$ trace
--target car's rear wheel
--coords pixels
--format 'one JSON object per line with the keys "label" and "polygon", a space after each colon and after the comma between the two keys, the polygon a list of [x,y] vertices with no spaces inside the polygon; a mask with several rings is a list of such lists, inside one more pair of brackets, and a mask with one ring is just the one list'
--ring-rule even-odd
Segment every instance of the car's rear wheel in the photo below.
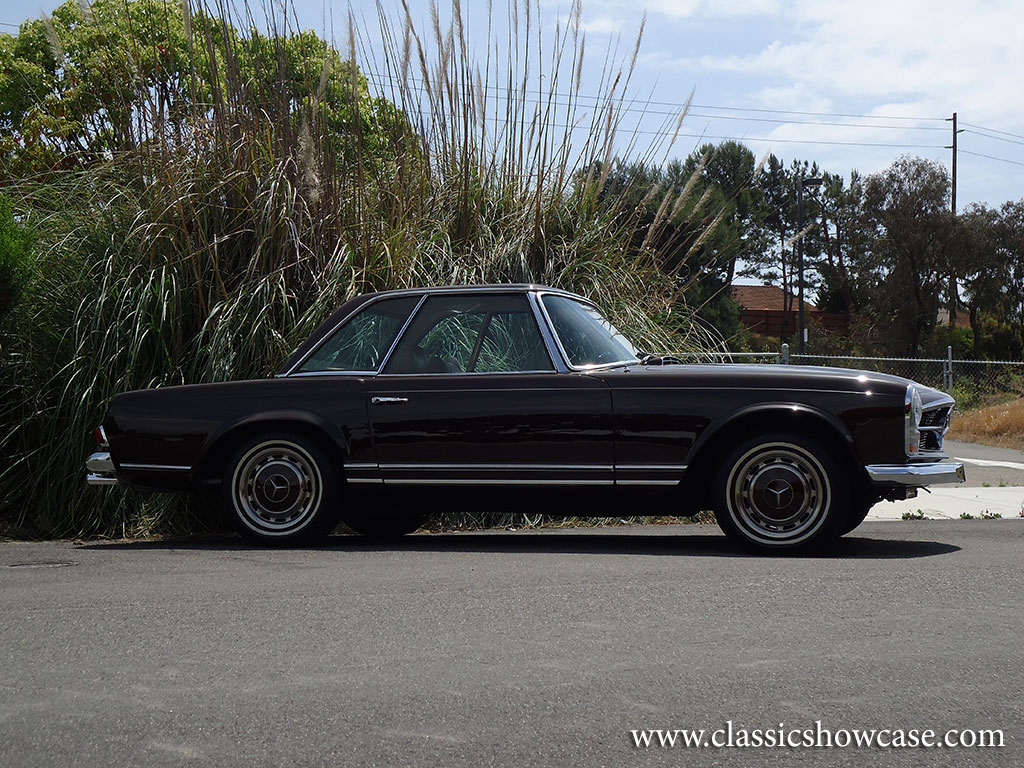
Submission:
{"label": "car's rear wheel", "polygon": [[849,481],[828,450],[817,441],[796,433],[778,432],[747,440],[728,455],[718,473],[716,493],[716,519],[728,537],[746,547],[766,551],[806,550],[832,541],[839,536],[847,519]]}
{"label": "car's rear wheel", "polygon": [[324,536],[335,526],[341,485],[327,453],[313,441],[291,433],[273,433],[253,438],[242,444],[227,462],[222,485],[225,506],[233,516],[237,530],[247,539],[264,543],[304,543]]}

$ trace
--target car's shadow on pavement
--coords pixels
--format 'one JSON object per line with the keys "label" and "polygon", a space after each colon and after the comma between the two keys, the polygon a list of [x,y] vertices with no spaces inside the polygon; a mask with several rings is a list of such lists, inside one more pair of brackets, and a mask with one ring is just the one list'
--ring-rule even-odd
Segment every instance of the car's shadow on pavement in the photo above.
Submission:
{"label": "car's shadow on pavement", "polygon": [[[238,551],[270,552],[294,549],[305,551],[339,552],[491,553],[678,556],[717,557],[740,557],[765,556],[744,551],[721,535],[707,534],[596,532],[590,530],[570,531],[507,531],[440,533],[425,533],[390,539],[378,539],[352,535],[334,535],[315,545],[300,547],[269,547],[250,544],[234,536],[213,536],[133,541],[95,541],[78,544],[80,548],[90,549],[159,550]],[[768,556],[777,557],[864,559],[907,559],[951,554],[960,550],[958,546],[936,541],[879,539],[853,535],[842,539],[819,552]]]}

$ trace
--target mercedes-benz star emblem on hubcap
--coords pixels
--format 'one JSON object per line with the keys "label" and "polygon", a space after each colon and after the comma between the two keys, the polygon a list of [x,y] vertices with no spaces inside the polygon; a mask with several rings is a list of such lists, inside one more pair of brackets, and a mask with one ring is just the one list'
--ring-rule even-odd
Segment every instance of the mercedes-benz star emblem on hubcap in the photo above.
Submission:
{"label": "mercedes-benz star emblem on hubcap", "polygon": [[279,474],[274,474],[264,483],[264,490],[268,499],[274,502],[283,500],[286,496],[289,489],[289,485],[285,477]]}
{"label": "mercedes-benz star emblem on hubcap", "polygon": [[785,507],[790,501],[792,497],[792,488],[786,481],[777,479],[769,482],[766,486],[766,497],[771,505],[778,509]]}

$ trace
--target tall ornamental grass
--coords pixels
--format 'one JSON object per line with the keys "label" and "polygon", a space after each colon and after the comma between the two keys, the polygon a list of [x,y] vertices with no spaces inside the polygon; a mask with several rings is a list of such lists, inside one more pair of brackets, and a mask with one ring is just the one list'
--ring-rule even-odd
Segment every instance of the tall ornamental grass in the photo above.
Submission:
{"label": "tall ornamental grass", "polygon": [[[445,22],[436,8],[425,30],[418,27],[408,9],[379,6],[373,29],[350,17],[337,46],[298,28],[290,9],[263,15],[247,5],[100,0],[91,6],[67,3],[49,18],[23,25],[17,36],[43,34],[58,75],[68,79],[96,45],[105,71],[98,106],[80,94],[61,102],[61,124],[47,120],[53,96],[31,103],[21,118],[25,142],[2,145],[1,190],[33,233],[34,264],[27,288],[0,328],[0,446],[6,459],[0,472],[0,520],[9,532],[43,536],[136,535],[198,528],[206,515],[174,498],[86,487],[82,465],[111,396],[126,389],[266,376],[342,301],[362,292],[408,286],[534,281],[594,296],[630,336],[648,350],[697,351],[715,340],[688,319],[679,264],[666,269],[660,225],[686,202],[689,186],[664,204],[638,235],[642,211],[602,192],[620,153],[655,166],[669,156],[682,114],[667,124],[663,139],[650,144],[624,129],[630,77],[641,39],[619,56],[611,50],[598,94],[582,94],[583,37],[578,3],[555,29],[541,29],[536,2],[511,0],[506,35],[474,57],[458,1]],[[29,156],[29,122],[37,126],[35,156]]]}

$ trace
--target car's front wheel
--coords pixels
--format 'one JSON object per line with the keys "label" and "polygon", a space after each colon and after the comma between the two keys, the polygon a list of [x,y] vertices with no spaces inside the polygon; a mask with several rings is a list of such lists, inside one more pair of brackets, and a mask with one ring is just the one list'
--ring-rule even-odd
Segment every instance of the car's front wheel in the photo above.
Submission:
{"label": "car's front wheel", "polygon": [[327,453],[313,441],[288,433],[274,433],[253,438],[239,446],[227,463],[222,483],[223,503],[233,516],[237,529],[244,538],[264,543],[304,543],[327,535],[336,523],[336,510],[339,502],[340,484]]}
{"label": "car's front wheel", "polygon": [[853,501],[850,506],[847,520],[841,530],[841,535],[845,535],[851,532],[858,527],[865,521],[870,511],[879,500],[876,496],[865,496],[855,496]]}
{"label": "car's front wheel", "polygon": [[718,473],[717,484],[716,520],[729,538],[747,547],[764,551],[805,550],[833,541],[840,535],[846,522],[849,499],[849,481],[829,451],[817,441],[796,433],[780,432],[749,439],[729,454]]}

